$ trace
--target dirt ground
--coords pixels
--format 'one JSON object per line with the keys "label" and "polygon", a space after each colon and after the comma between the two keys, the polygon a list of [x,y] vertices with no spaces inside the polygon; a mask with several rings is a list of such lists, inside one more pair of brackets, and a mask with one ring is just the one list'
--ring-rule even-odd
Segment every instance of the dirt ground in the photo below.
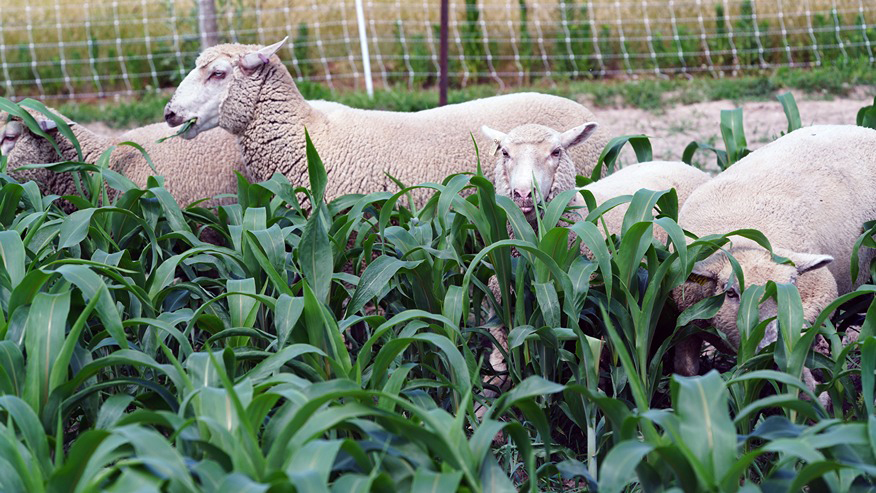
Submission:
{"label": "dirt ground", "polygon": [[[719,126],[721,110],[740,107],[731,101],[724,100],[669,107],[653,112],[636,108],[623,107],[613,108],[593,108],[600,123],[606,125],[615,136],[644,133],[651,138],[654,159],[665,160],[680,160],[684,148],[693,140],[704,141],[723,149]],[[852,92],[849,97],[818,100],[804,94],[794,94],[803,124],[854,124],[857,111],[862,107],[873,103],[872,88],[861,88]],[[749,149],[755,149],[771,141],[787,128],[787,121],[781,104],[777,101],[742,102],[744,127]],[[714,154],[701,152],[694,158],[697,162],[706,164],[709,169],[715,166]],[[628,145],[621,154],[621,163],[635,162],[635,156]]]}

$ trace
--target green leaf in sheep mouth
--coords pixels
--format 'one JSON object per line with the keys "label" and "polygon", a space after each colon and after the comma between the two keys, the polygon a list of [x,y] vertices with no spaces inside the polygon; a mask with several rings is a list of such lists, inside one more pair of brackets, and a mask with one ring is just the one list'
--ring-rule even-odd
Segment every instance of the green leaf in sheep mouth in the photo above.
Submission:
{"label": "green leaf in sheep mouth", "polygon": [[156,143],[161,143],[165,141],[182,135],[188,131],[195,123],[197,120],[197,118],[191,118],[182,124],[179,131],[174,134],[170,136],[164,137],[157,140]]}

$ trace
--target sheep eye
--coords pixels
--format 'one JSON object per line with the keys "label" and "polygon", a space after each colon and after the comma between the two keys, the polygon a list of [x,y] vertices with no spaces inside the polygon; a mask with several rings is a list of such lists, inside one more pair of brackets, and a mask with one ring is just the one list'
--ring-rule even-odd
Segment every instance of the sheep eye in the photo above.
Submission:
{"label": "sheep eye", "polygon": [[217,70],[212,72],[209,78],[220,80],[224,78],[226,74],[226,72],[219,70]]}
{"label": "sheep eye", "polygon": [[502,149],[502,154],[504,158],[510,158],[510,154],[509,153],[506,149]]}
{"label": "sheep eye", "polygon": [[551,156],[555,158],[559,158],[561,154],[561,149],[559,148],[556,149],[551,152]]}
{"label": "sheep eye", "polygon": [[729,289],[728,289],[725,294],[728,299],[734,299],[734,300],[739,298],[739,294],[736,288],[734,287]]}

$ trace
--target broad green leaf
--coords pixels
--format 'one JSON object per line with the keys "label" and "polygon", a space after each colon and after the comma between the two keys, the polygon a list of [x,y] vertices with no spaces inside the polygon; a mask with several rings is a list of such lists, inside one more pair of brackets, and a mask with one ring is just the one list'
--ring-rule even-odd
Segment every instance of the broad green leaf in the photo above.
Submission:
{"label": "broad green leaf", "polygon": [[484,491],[496,493],[515,493],[518,491],[503,470],[496,461],[492,454],[488,454],[480,470],[480,481]]}
{"label": "broad green leaf", "polygon": [[299,319],[304,307],[304,301],[302,297],[292,297],[285,294],[281,294],[277,301],[274,311],[274,323],[276,332],[278,339],[277,350],[281,349],[285,347],[286,343],[293,328]]}
{"label": "broad green leaf", "polygon": [[91,220],[96,210],[97,209],[89,208],[91,209],[77,210],[66,218],[62,225],[59,238],[59,248],[68,248],[79,244],[86,238]]}
{"label": "broad green leaf", "polygon": [[793,131],[802,127],[802,122],[794,96],[791,92],[785,92],[776,96],[779,102],[781,103],[788,122],[787,133],[793,132]]}
{"label": "broad green leaf", "polygon": [[560,309],[559,302],[556,290],[552,282],[541,283],[535,282],[533,285],[538,303],[539,308],[544,318],[544,323],[549,327],[556,327],[560,326]]}
{"label": "broad green leaf", "polygon": [[333,269],[332,249],[327,232],[320,218],[318,213],[314,212],[307,222],[298,247],[298,255],[302,274],[312,288],[317,299],[321,302],[326,302],[331,286],[331,276]]}
{"label": "broad green leaf", "polygon": [[462,472],[460,471],[441,473],[432,472],[424,469],[418,469],[414,475],[411,491],[426,493],[437,493],[457,491],[462,477]]}
{"label": "broad green leaf", "polygon": [[50,459],[48,442],[42,426],[33,408],[24,401],[14,396],[0,396],[0,406],[8,415],[17,427],[29,452],[33,457],[45,480],[53,469]]}
{"label": "broad green leaf", "polygon": [[717,371],[712,370],[704,376],[688,377],[674,376],[671,383],[672,401],[680,422],[679,427],[680,439],[692,455],[688,460],[700,462],[707,476],[699,478],[707,487],[715,485],[732,466],[736,459],[736,431],[729,414],[728,403],[729,395],[726,386]]}
{"label": "broad green leaf", "polygon": [[608,453],[602,463],[599,475],[599,491],[608,493],[621,492],[631,482],[635,481],[634,471],[644,457],[654,449],[654,445],[638,441],[628,440],[616,444]]}
{"label": "broad green leaf", "polygon": [[25,346],[27,354],[24,396],[25,401],[35,410],[41,410],[47,401],[49,396],[50,373],[64,342],[67,316],[69,312],[71,290],[57,294],[39,293],[35,298],[30,310],[25,329]]}
{"label": "broad green leaf", "polygon": [[[627,135],[616,137],[609,141],[604,148],[590,177],[591,180],[596,181],[602,176],[611,174],[614,170],[615,163],[624,145],[629,142],[636,154],[638,162],[652,161],[652,150],[649,138],[641,134],[639,135]],[[602,170],[604,166],[607,170]]]}
{"label": "broad green leaf", "polygon": [[95,308],[106,329],[113,337],[118,345],[123,349],[128,349],[128,343],[123,328],[121,317],[108,289],[103,279],[85,265],[66,264],[57,268],[56,272],[62,275],[64,279],[78,287],[86,301],[98,297]]}
{"label": "broad green leaf", "polygon": [[9,277],[12,288],[16,287],[24,278],[26,270],[26,259],[24,247],[21,238],[17,232],[13,231],[0,231],[0,259],[2,259],[4,268]]}
{"label": "broad green leaf", "polygon": [[0,341],[0,372],[0,392],[7,394],[22,396],[25,379],[24,371],[25,369],[23,355],[18,346],[12,341],[8,340]]}
{"label": "broad green leaf", "polygon": [[305,128],[305,139],[308,173],[310,184],[310,190],[315,201],[314,210],[319,206],[319,203],[323,202],[326,188],[328,182],[327,173],[322,161],[311,139],[309,132]]}
{"label": "broad green leaf", "polygon": [[[257,300],[252,297],[241,294],[229,294],[228,298],[229,314],[231,318],[232,327],[252,327],[254,322],[257,311]],[[248,278],[239,280],[231,279],[226,280],[226,288],[229,293],[243,293],[256,294],[255,281],[253,278]]]}
{"label": "broad green leaf", "polygon": [[370,263],[362,274],[355,291],[348,304],[345,312],[347,316],[355,314],[369,301],[375,299],[384,289],[386,285],[396,274],[400,269],[412,269],[421,264],[423,260],[413,261],[403,261],[391,256],[381,255]]}

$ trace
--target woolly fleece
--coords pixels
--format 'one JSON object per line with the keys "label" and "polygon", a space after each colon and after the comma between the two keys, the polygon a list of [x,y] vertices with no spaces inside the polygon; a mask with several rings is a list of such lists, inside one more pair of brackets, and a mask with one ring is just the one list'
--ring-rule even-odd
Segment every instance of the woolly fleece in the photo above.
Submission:
{"label": "woolly fleece", "polygon": [[[856,280],[851,280],[850,261],[853,247],[865,222],[876,218],[876,190],[871,186],[876,180],[876,131],[858,126],[831,125],[806,127],[784,136],[747,156],[693,192],[679,213],[680,226],[698,236],[727,233],[736,229],[755,228],[766,235],[777,254],[790,258],[798,266],[778,265],[771,261],[768,252],[747,239],[735,237],[730,251],[740,263],[747,285],[762,284],[770,280],[778,282],[795,282],[800,290],[806,320],[812,322],[817,314],[839,294],[847,293],[863,283],[868,275],[867,266],[874,255],[874,250],[862,248],[860,252],[861,272]],[[696,265],[694,278],[672,293],[681,311],[706,297],[722,292],[730,271],[729,262],[723,253],[719,252]],[[738,295],[730,292],[716,317],[709,321],[726,334],[732,344],[738,345],[739,337],[736,321]],[[676,371],[690,373],[697,372],[699,343],[676,353]],[[761,319],[775,314],[775,303],[765,303],[760,310]],[[776,329],[772,323],[760,346],[776,339]]]}
{"label": "woolly fleece", "polygon": [[[132,130],[112,139],[97,134],[76,123],[70,127],[80,144],[84,162],[95,163],[102,153],[112,145],[128,141],[137,143],[147,151],[156,168],[154,173],[139,151],[129,146],[118,146],[111,155],[111,169],[123,174],[140,187],[145,187],[148,176],[160,175],[165,177],[164,186],[182,207],[196,200],[221,194],[235,194],[237,189],[237,179],[233,171],[244,172],[235,137],[219,129],[205,133],[196,143],[174,138],[157,144],[158,139],[171,135],[175,132],[164,123],[156,123]],[[39,169],[14,172],[16,167],[26,164],[37,164],[78,160],[74,146],[56,130],[50,130],[63,154],[60,159],[48,141],[25,131],[9,154],[8,168],[16,179],[37,181],[44,193],[67,195],[76,193],[72,174]],[[204,205],[211,207],[234,199],[208,200]],[[37,118],[43,115],[34,113]]]}
{"label": "woolly fleece", "polygon": [[[589,110],[574,101],[554,96],[532,93],[502,95],[413,113],[353,109],[339,104],[331,108],[318,109],[304,101],[287,69],[275,55],[264,65],[249,75],[239,67],[241,57],[261,47],[226,43],[205,50],[196,61],[197,71],[220,57],[228,57],[234,66],[229,89],[220,105],[219,126],[238,136],[244,160],[255,179],[266,180],[277,172],[284,174],[294,185],[308,184],[305,149],[305,126],[326,167],[329,179],[326,195],[329,200],[344,194],[399,190],[384,173],[388,173],[407,185],[429,182],[441,182],[448,174],[475,171],[477,162],[471,134],[475,134],[482,157],[490,150],[490,142],[479,134],[480,126],[486,124],[502,129],[510,129],[524,123],[544,123],[556,128],[567,129],[596,118]],[[602,129],[586,144],[580,147],[572,154],[580,173],[589,174],[607,140],[606,132]],[[417,202],[422,202],[432,192],[417,189],[414,193]]]}

